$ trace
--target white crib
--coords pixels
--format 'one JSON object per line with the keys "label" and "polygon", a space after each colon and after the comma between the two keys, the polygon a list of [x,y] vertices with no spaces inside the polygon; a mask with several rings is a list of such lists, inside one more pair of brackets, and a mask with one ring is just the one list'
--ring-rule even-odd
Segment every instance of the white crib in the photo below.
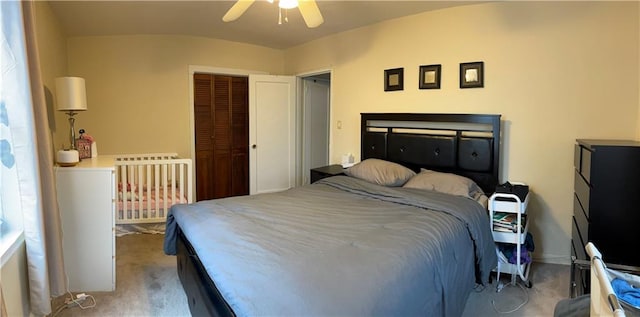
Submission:
{"label": "white crib", "polygon": [[120,225],[127,224],[145,224],[165,222],[170,207],[175,204],[193,202],[192,179],[192,163],[191,159],[178,158],[177,153],[152,153],[150,154],[138,154],[116,155],[115,162],[117,188],[116,207],[116,224]]}

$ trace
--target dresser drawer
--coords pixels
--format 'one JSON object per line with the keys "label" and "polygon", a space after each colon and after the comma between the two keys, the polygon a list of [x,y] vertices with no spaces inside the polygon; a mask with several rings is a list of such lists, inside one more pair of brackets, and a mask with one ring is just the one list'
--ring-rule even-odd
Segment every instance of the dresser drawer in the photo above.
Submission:
{"label": "dresser drawer", "polygon": [[589,258],[586,253],[586,251],[584,247],[585,245],[581,237],[581,234],[578,229],[575,217],[572,217],[572,242],[576,252],[576,258],[584,260],[588,260]]}
{"label": "dresser drawer", "polygon": [[581,167],[581,155],[582,147],[579,145],[575,145],[574,148],[574,166],[576,170],[580,171]]}
{"label": "dresser drawer", "polygon": [[586,216],[590,218],[589,211],[590,191],[591,189],[589,185],[581,176],[576,169],[574,180],[574,187],[575,195],[579,201],[580,205],[581,205]]}
{"label": "dresser drawer", "polygon": [[580,172],[587,181],[589,183],[591,183],[590,179],[591,159],[591,152],[585,148],[581,148],[581,163]]}
{"label": "dresser drawer", "polygon": [[582,209],[580,203],[574,194],[574,216],[581,239],[585,244],[589,241],[588,236],[589,238],[589,221]]}
{"label": "dresser drawer", "polygon": [[574,145],[574,166],[577,171],[590,183],[591,158],[591,151],[579,145]]}

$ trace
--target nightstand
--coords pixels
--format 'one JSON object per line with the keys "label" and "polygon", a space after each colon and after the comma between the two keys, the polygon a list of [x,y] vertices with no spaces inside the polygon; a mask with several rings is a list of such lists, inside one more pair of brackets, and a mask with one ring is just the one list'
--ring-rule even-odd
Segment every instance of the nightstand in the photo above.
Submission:
{"label": "nightstand", "polygon": [[339,175],[344,175],[344,170],[341,165],[337,164],[333,165],[326,166],[310,169],[310,175],[311,183],[314,183],[319,180],[327,177]]}

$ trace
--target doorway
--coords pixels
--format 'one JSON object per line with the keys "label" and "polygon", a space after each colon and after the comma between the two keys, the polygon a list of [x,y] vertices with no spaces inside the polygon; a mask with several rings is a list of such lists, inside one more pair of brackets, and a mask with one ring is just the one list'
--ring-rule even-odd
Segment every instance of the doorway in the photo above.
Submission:
{"label": "doorway", "polygon": [[[304,74],[299,74],[295,77],[289,76],[268,75],[263,72],[220,68],[189,65],[190,110],[191,157],[197,162],[196,146],[195,111],[195,91],[194,74],[224,75],[234,77],[244,77],[249,79],[249,141],[244,145],[249,151],[249,194],[282,190],[303,184],[308,184],[310,179],[309,170],[314,167],[328,165],[330,155],[329,146],[329,114],[331,71],[327,70]],[[269,117],[274,114],[279,114],[279,118],[288,118],[287,122],[280,125],[290,127],[279,136],[265,136],[274,130],[259,122],[270,122]],[[269,106],[255,104],[273,99],[272,94],[276,91],[281,91],[283,100],[277,103],[281,106],[287,105],[286,109],[274,109],[268,110]],[[202,166],[196,163],[193,170],[194,188],[198,188],[197,177],[201,170],[210,169],[210,165]],[[287,155],[288,159],[270,159],[268,155],[256,155],[264,150]],[[278,165],[285,164],[289,167],[285,174],[271,175],[271,171],[282,170],[281,166],[267,165],[266,161]],[[304,79],[309,83],[310,90],[306,104],[304,100]],[[260,114],[258,109],[269,114],[262,119],[258,119]],[[270,140],[284,140],[288,142],[274,142]],[[283,146],[279,149],[272,149],[277,145]],[[291,92],[290,97],[283,92]],[[266,97],[259,92],[267,92]],[[281,88],[272,89],[274,85]],[[198,201],[204,198],[196,197]]]}
{"label": "doorway", "polygon": [[329,165],[330,145],[330,113],[331,79],[331,71],[302,76],[301,78],[302,86],[302,95],[301,99],[302,103],[303,121],[303,155],[302,153],[303,162],[302,166],[303,172],[303,184],[310,184],[310,169],[323,166]]}

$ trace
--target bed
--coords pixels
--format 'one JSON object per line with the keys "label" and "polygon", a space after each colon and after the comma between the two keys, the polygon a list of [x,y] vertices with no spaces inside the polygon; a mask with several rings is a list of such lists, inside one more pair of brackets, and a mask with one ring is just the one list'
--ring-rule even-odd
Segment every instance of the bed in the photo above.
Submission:
{"label": "bed", "polygon": [[[468,296],[476,283],[486,283],[497,262],[486,209],[481,203],[483,195],[470,195],[473,185],[489,196],[497,184],[500,141],[500,116],[472,114],[361,114],[361,162],[346,172],[351,176],[335,176],[282,192],[204,201],[172,207],[167,219],[164,253],[177,255],[178,273],[188,298],[192,316],[255,316],[400,315],[461,316]],[[432,183],[432,175],[470,179],[465,195],[441,190],[443,185]],[[366,169],[384,165],[384,176]]]}

